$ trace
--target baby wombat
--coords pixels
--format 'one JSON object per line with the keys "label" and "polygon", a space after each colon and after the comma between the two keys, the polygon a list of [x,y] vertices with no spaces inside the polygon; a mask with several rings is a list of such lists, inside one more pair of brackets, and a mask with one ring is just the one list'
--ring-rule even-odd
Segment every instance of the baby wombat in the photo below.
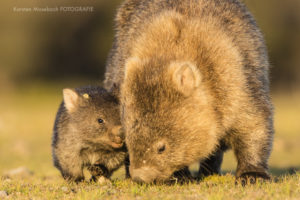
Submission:
{"label": "baby wombat", "polygon": [[244,5],[236,0],[126,0],[119,9],[116,19],[116,36],[107,67],[105,87],[110,88],[113,83],[121,85],[121,116],[122,124],[126,132],[126,142],[130,157],[130,172],[133,179],[139,182],[167,181],[173,172],[200,160],[201,167],[200,172],[206,175],[219,172],[224,150],[228,147],[232,148],[237,159],[237,167],[236,176],[239,180],[260,177],[268,180],[268,159],[271,151],[273,134],[273,117],[272,104],[269,97],[269,80],[268,75],[269,69],[268,56],[262,35],[253,18]]}
{"label": "baby wombat", "polygon": [[86,166],[91,173],[93,181],[100,176],[109,178],[114,171],[123,165],[127,154],[124,142],[124,137],[120,122],[119,105],[115,90],[109,93],[105,89],[98,87],[93,87],[89,86],[80,88],[63,90],[63,101],[60,106],[56,117],[52,141],[52,148],[54,164],[60,171],[63,177],[68,180],[75,181],[80,181],[84,180],[83,169]]}

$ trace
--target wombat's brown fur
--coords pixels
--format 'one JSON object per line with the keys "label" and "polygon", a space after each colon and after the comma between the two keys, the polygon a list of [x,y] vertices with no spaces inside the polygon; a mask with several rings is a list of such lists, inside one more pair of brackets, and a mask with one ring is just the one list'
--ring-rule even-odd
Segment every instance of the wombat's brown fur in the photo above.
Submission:
{"label": "wombat's brown fur", "polygon": [[113,48],[108,62],[105,85],[109,89],[114,82],[121,85],[121,120],[126,132],[126,142],[130,157],[130,172],[134,180],[142,182],[163,181],[168,179],[173,172],[198,160],[201,162],[200,174],[207,175],[219,172],[224,150],[228,147],[232,148],[238,161],[236,175],[238,180],[250,177],[268,178],[268,159],[271,151],[273,132],[273,117],[272,104],[269,97],[269,82],[268,75],[269,67],[267,51],[261,34],[253,18],[242,3],[236,0],[126,0],[120,8],[116,18],[116,35]]}
{"label": "wombat's brown fur", "polygon": [[55,121],[52,145],[54,165],[58,168],[65,179],[75,181],[80,181],[84,179],[83,168],[86,166],[91,173],[93,181],[99,176],[103,176],[109,178],[114,171],[123,165],[127,154],[124,144],[124,136],[121,127],[119,107],[119,103],[113,92],[109,93],[103,88],[90,86],[74,89],[64,89],[63,92],[64,99],[58,111],[57,116]]}

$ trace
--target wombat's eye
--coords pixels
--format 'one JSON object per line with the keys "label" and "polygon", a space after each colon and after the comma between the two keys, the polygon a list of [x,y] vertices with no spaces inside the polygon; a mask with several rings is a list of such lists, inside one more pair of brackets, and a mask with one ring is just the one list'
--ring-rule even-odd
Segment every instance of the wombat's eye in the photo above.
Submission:
{"label": "wombat's eye", "polygon": [[158,154],[161,154],[165,151],[166,147],[164,144],[160,146],[159,146],[157,150],[158,150]]}
{"label": "wombat's eye", "polygon": [[99,122],[97,123],[101,124],[105,121],[104,120],[100,118],[96,120]]}

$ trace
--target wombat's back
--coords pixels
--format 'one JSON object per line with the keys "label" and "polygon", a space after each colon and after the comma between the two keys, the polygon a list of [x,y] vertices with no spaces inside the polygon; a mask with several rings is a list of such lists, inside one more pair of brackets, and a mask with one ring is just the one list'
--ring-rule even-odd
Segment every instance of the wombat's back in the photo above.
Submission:
{"label": "wombat's back", "polygon": [[[237,0],[225,0],[221,1],[217,0],[175,0],[171,1],[161,0],[126,0],[119,9],[116,18],[116,35],[113,46],[108,59],[105,83],[105,88],[111,88],[114,83],[119,84],[124,79],[124,68],[126,59],[131,55],[135,40],[148,29],[149,24],[153,23],[153,20],[161,15],[165,12],[173,11],[181,15],[187,19],[195,19],[209,27],[211,25],[223,32],[242,53],[243,58],[242,62],[245,62],[245,74],[249,75],[249,82],[255,95],[260,96],[261,92],[255,88],[253,83],[261,82],[267,82],[267,84],[261,85],[268,92],[268,73],[269,69],[268,56],[261,32],[258,28],[255,21],[244,5]],[[167,29],[163,21],[160,25],[160,29]],[[152,49],[151,45],[149,46],[150,41],[145,48]],[[150,38],[151,42],[160,38]],[[215,38],[221,42],[223,38]],[[217,35],[216,37],[221,37]]]}
{"label": "wombat's back", "polygon": [[[107,66],[105,85],[108,89],[114,84],[121,84],[124,80],[126,60],[130,57],[137,57],[141,59],[146,59],[161,56],[163,60],[187,60],[196,62],[216,102],[216,109],[223,115],[234,110],[238,113],[241,106],[248,107],[248,100],[237,98],[237,96],[250,96],[256,107],[261,110],[270,111],[272,107],[269,97],[269,65],[267,52],[262,35],[253,18],[244,5],[237,0],[175,0],[171,1],[161,0],[126,0],[118,11],[116,19],[116,35],[114,45]],[[224,123],[232,120],[224,118]]]}

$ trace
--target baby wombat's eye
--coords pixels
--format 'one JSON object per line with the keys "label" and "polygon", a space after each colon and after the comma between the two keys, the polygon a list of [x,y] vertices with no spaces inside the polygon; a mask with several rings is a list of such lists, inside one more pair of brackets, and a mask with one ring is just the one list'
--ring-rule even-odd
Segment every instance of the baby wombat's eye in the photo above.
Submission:
{"label": "baby wombat's eye", "polygon": [[104,122],[104,120],[100,118],[98,119],[97,120],[99,124],[105,123]]}
{"label": "baby wombat's eye", "polygon": [[160,144],[157,149],[157,153],[160,154],[161,154],[165,151],[166,147],[165,144]]}

